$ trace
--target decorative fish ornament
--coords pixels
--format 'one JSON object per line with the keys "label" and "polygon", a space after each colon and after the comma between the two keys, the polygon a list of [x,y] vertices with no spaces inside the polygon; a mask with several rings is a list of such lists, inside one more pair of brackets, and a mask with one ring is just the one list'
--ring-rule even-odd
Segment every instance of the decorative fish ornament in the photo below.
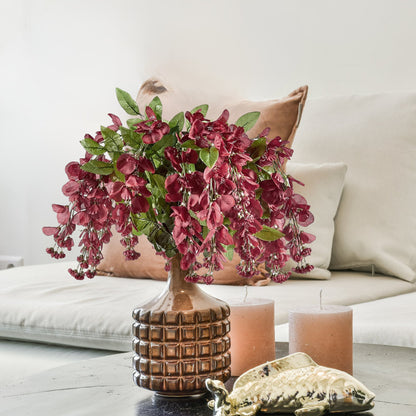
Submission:
{"label": "decorative fish ornament", "polygon": [[317,365],[306,353],[296,353],[286,357],[258,366],[241,375],[235,382],[233,391],[229,394],[223,383],[217,380],[206,379],[206,386],[215,398],[207,404],[213,409],[215,416],[251,416],[260,411],[267,413],[293,413],[297,416],[320,416],[328,412],[332,413],[341,412],[358,412],[373,409],[375,395],[356,379],[345,372]]}

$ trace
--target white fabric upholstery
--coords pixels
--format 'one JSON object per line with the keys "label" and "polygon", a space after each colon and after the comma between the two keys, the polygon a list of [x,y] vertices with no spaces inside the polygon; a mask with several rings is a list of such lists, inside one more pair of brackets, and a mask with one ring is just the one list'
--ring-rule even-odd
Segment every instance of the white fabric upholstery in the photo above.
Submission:
{"label": "white fabric upholstery", "polygon": [[332,258],[330,268],[337,269],[371,270],[372,263],[379,273],[396,276],[409,281],[416,281],[416,216],[414,211],[416,204],[416,132],[416,92],[349,96],[320,99],[310,99],[305,107],[302,121],[293,145],[294,151],[293,161],[305,163],[319,163],[335,161],[344,161],[348,167],[343,193],[335,223],[335,232]]}
{"label": "white fabric upholstery", "polygon": [[[401,295],[355,305],[352,305],[353,311],[353,339],[355,343],[362,343],[409,347],[416,348],[416,292]],[[287,322],[286,324],[277,325],[275,329],[275,340],[281,342],[288,342],[289,338],[289,327]]]}
{"label": "white fabric upholstery", "polygon": [[[56,263],[47,265],[27,266],[0,271],[0,338],[17,339],[44,342],[97,349],[127,351],[131,350],[131,313],[134,308],[160,293],[166,282],[98,276],[91,280],[77,281],[67,274],[67,268],[74,263]],[[286,322],[288,309],[297,305],[318,302],[320,288],[324,291],[324,299],[326,303],[349,305],[410,292],[415,289],[415,285],[398,279],[382,276],[371,276],[362,273],[335,272],[330,280],[321,281],[292,279],[282,285],[274,284],[262,287],[248,287],[249,297],[273,298],[276,303],[275,324]],[[211,285],[202,287],[207,293],[225,299],[245,296],[245,287]]]}
{"label": "white fabric upholstery", "polygon": [[[334,234],[334,220],[338,207],[344,183],[347,166],[342,163],[308,164],[300,164],[289,162],[287,165],[287,173],[306,185],[304,186],[294,183],[294,191],[304,196],[311,207],[311,211],[316,220],[309,226],[305,228],[305,231],[314,235],[316,239],[310,246],[312,249],[312,254],[305,259],[316,268],[307,274],[299,274],[293,273],[294,276],[322,279],[330,279],[331,273],[327,270],[330,262],[333,238]],[[294,261],[289,261],[288,264],[291,268],[296,267]]]}
{"label": "white fabric upholstery", "polygon": [[372,302],[367,302],[353,306],[354,326],[354,342],[412,347],[416,348],[416,292],[382,299]]}

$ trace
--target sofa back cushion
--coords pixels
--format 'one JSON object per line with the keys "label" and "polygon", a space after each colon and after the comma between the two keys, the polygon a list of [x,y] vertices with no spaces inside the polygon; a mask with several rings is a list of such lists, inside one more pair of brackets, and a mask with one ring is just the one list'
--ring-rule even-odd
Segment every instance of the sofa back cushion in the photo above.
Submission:
{"label": "sofa back cushion", "polygon": [[[313,270],[305,274],[300,274],[293,271],[292,276],[299,278],[322,279],[328,279],[332,276],[328,268],[330,263],[334,232],[334,223],[343,189],[345,177],[347,170],[346,164],[342,163],[304,164],[296,163],[289,161],[287,165],[287,173],[301,181],[305,185],[294,184],[294,191],[305,197],[314,216],[314,222],[307,227],[305,231],[314,235],[316,239],[310,246],[312,250],[312,254],[305,259],[314,266]],[[295,267],[296,263],[291,259],[285,264],[285,270],[289,271]]]}
{"label": "sofa back cushion", "polygon": [[330,267],[334,269],[350,269],[368,271],[374,270],[381,273],[398,277],[413,282],[416,278],[416,92],[408,93],[403,92],[368,95],[339,97],[309,100],[303,116],[302,126],[293,145],[294,151],[293,161],[304,163],[319,163],[335,161],[344,161],[348,167],[343,194],[335,223],[335,232],[332,257]]}

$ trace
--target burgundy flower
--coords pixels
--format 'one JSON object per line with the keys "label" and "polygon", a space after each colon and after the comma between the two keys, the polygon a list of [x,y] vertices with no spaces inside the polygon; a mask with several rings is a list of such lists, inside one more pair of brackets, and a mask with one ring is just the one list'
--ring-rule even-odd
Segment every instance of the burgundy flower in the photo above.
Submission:
{"label": "burgundy flower", "polygon": [[84,226],[88,225],[89,221],[90,221],[90,217],[87,212],[83,211],[76,213],[75,215],[72,222],[77,225],[81,225]]}
{"label": "burgundy flower", "polygon": [[189,139],[194,140],[196,145],[201,148],[209,148],[211,145],[211,143],[206,136],[207,136],[207,131],[205,130],[205,126],[203,122],[198,119],[193,122],[189,134]]}
{"label": "burgundy flower", "polygon": [[137,166],[137,161],[134,157],[129,154],[121,154],[117,161],[117,169],[122,173],[125,175],[129,175],[133,172],[134,172]]}
{"label": "burgundy flower", "polygon": [[218,203],[221,211],[224,215],[228,215],[235,204],[235,200],[233,196],[231,195],[225,194],[227,195],[221,195],[218,199]]}
{"label": "burgundy flower", "polygon": [[195,164],[198,160],[199,156],[197,152],[195,150],[191,149],[188,149],[182,152],[181,160],[182,158],[182,163],[188,163]]}
{"label": "burgundy flower", "polygon": [[65,184],[62,188],[62,191],[65,196],[71,196],[75,194],[79,191],[80,187],[80,185],[75,181],[71,180]]}
{"label": "burgundy flower", "polygon": [[109,113],[108,115],[109,115],[113,122],[113,125],[111,126],[107,126],[111,129],[115,131],[117,131],[122,125],[121,121],[119,117],[113,114]]}
{"label": "burgundy flower", "polygon": [[[139,134],[126,135],[119,117],[109,113],[112,123],[108,128],[115,132],[122,131],[117,138],[119,151],[110,151],[101,131],[85,137],[98,143],[108,151],[100,155],[87,153],[77,162],[68,163],[65,170],[69,181],[61,188],[69,202],[65,205],[55,204],[52,207],[57,216],[58,227],[43,227],[43,233],[54,238],[55,245],[46,250],[53,258],[63,258],[66,250],[71,250],[74,244],[72,235],[78,225],[81,229],[80,238],[81,252],[77,259],[78,267],[69,271],[75,279],[92,278],[102,258],[102,246],[110,240],[112,225],[122,236],[121,243],[124,247],[124,256],[129,260],[137,260],[141,255],[136,249],[138,239],[134,234],[137,220],[141,218],[153,223],[154,229],[170,233],[172,238],[169,247],[158,247],[165,260],[175,252],[181,253],[181,268],[187,270],[186,281],[212,283],[214,272],[224,267],[226,249],[233,245],[242,260],[237,269],[242,276],[249,278],[256,274],[258,264],[263,262],[273,281],[283,282],[291,275],[283,269],[290,256],[297,262],[296,271],[304,274],[313,268],[304,260],[312,252],[309,246],[315,237],[301,228],[311,224],[314,218],[305,199],[293,191],[293,184],[300,182],[286,174],[282,168],[293,152],[281,138],[268,139],[269,130],[265,129],[257,138],[266,138],[266,148],[260,158],[254,157],[252,143],[243,128],[228,123],[229,114],[226,109],[215,121],[207,120],[200,110],[194,113],[186,112],[185,116],[189,123],[188,131],[177,131],[158,146],[152,146],[170,133],[170,127],[148,106],[132,130]],[[284,238],[265,242],[258,233],[265,226],[282,231]],[[218,149],[218,156],[212,168],[205,166],[206,160],[200,149]],[[182,145],[190,139],[197,147],[186,145]],[[199,271],[203,265],[206,270],[203,274]]]}
{"label": "burgundy flower", "polygon": [[132,200],[131,207],[133,213],[144,213],[148,211],[150,206],[146,198],[140,195],[136,195]]}
{"label": "burgundy flower", "polygon": [[57,227],[43,227],[42,229],[43,233],[47,236],[54,236],[59,230],[59,228]]}
{"label": "burgundy flower", "polygon": [[160,121],[154,121],[150,127],[149,131],[145,134],[144,135],[142,139],[144,143],[148,144],[152,144],[157,142],[158,141],[165,135],[170,132],[169,126],[168,124]]}
{"label": "burgundy flower", "polygon": [[168,176],[165,181],[165,187],[168,193],[166,194],[165,198],[166,202],[177,202],[182,201],[183,196],[181,192],[182,185],[178,174],[176,172],[175,174]]}
{"label": "burgundy flower", "polygon": [[142,139],[145,144],[153,144],[160,140],[163,136],[169,133],[170,129],[168,124],[157,119],[157,118],[154,112],[150,107],[146,107],[146,114],[149,119],[139,123],[134,127],[136,127],[135,131],[139,133],[144,133]]}
{"label": "burgundy flower", "polygon": [[152,162],[147,158],[143,156],[141,156],[138,161],[137,166],[138,171],[140,172],[144,172],[146,171],[151,173],[155,173],[155,168]]}
{"label": "burgundy flower", "polygon": [[172,166],[176,171],[181,172],[182,170],[181,164],[181,160],[179,156],[179,153],[177,149],[169,146],[164,149],[164,154],[166,158],[167,159],[171,162]]}
{"label": "burgundy flower", "polygon": [[67,164],[65,168],[65,171],[68,177],[68,179],[73,180],[79,179],[80,171],[81,173],[80,164],[77,162],[71,162]]}
{"label": "burgundy flower", "polygon": [[53,211],[57,213],[57,219],[59,224],[65,224],[68,222],[70,215],[68,206],[64,206],[56,204],[53,204],[52,207]]}

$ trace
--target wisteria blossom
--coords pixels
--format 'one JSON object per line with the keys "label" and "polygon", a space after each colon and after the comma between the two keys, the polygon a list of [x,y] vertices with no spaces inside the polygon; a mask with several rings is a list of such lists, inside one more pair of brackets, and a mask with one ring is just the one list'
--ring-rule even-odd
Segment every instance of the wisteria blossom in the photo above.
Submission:
{"label": "wisteria blossom", "polygon": [[71,250],[74,244],[72,237],[77,225],[80,229],[80,252],[77,269],[70,269],[69,273],[77,279],[92,278],[102,258],[102,246],[112,238],[112,226],[121,234],[126,260],[140,260],[138,235],[145,234],[157,252],[167,260],[179,254],[181,258],[180,267],[187,272],[186,279],[190,281],[212,283],[214,271],[222,270],[225,261],[237,253],[241,260],[237,268],[240,275],[249,278],[255,275],[259,264],[264,264],[272,280],[282,283],[292,274],[283,267],[291,257],[297,264],[295,272],[306,273],[314,268],[304,260],[311,252],[309,245],[315,237],[303,230],[314,221],[305,197],[294,192],[293,185],[297,180],[285,173],[284,167],[293,152],[280,137],[268,137],[269,129],[264,130],[257,138],[250,139],[246,133],[257,122],[258,112],[248,113],[239,118],[235,124],[228,123],[229,114],[226,109],[214,122],[205,118],[208,106],[204,105],[177,115],[169,122],[162,120],[162,104],[157,96],[149,105],[143,115],[128,93],[118,89],[117,96],[122,107],[132,116],[124,127],[117,116],[109,114],[112,124],[101,128],[94,136],[87,134],[81,142],[85,150],[84,157],[67,165],[65,169],[68,181],[61,190],[68,199],[68,205],[52,205],[57,217],[58,226],[42,228],[45,234],[54,238],[55,246],[46,250],[54,258],[65,258],[64,250]]}

